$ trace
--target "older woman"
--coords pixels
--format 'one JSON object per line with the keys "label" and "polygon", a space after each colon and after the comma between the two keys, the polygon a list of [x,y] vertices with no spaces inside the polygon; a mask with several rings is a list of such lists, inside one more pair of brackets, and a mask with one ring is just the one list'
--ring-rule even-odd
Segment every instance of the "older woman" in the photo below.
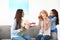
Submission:
{"label": "older woman", "polygon": [[50,21],[48,17],[48,14],[46,10],[42,10],[40,13],[39,18],[39,24],[38,25],[39,33],[36,38],[36,40],[50,40],[50,25],[51,25]]}

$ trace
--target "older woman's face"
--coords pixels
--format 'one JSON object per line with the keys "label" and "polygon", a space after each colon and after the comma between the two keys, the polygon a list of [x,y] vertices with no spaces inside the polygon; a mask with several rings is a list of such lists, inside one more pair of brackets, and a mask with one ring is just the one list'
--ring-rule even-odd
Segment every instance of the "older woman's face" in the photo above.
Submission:
{"label": "older woman's face", "polygon": [[40,14],[44,20],[45,17],[46,19],[46,15],[44,11],[41,11],[41,14]]}

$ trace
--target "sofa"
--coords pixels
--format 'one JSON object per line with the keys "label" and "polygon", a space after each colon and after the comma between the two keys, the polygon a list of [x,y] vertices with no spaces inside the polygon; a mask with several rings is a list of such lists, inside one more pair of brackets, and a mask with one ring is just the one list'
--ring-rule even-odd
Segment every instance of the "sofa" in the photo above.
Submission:
{"label": "sofa", "polygon": [[0,28],[0,40],[10,40],[10,34],[11,26],[7,25],[1,25]]}
{"label": "sofa", "polygon": [[[11,26],[9,25],[1,25],[0,28],[0,40],[11,40],[10,38],[11,34],[10,36]],[[35,40],[35,38],[38,33],[38,29],[34,26],[34,27],[29,28],[31,29],[26,30],[25,34],[27,34],[31,36],[31,40]]]}
{"label": "sofa", "polygon": [[[0,28],[0,40],[12,40],[10,39],[11,33],[10,35],[11,27],[10,25],[1,25]],[[25,34],[30,35],[31,36],[31,40],[35,40],[36,35],[38,34],[38,30],[36,26],[31,27],[30,29],[26,30]],[[50,40],[52,40],[51,38]]]}

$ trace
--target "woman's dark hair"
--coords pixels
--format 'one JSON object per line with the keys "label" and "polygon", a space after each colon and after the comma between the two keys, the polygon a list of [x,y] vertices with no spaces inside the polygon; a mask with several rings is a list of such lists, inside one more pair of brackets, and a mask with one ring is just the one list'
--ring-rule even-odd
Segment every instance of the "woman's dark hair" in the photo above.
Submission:
{"label": "woman's dark hair", "polygon": [[15,18],[16,20],[16,27],[15,28],[16,30],[21,28],[21,24],[22,18],[23,9],[18,9],[16,12]]}
{"label": "woman's dark hair", "polygon": [[57,10],[53,9],[51,10],[57,19],[56,20],[56,25],[60,24],[59,23],[59,18]]}

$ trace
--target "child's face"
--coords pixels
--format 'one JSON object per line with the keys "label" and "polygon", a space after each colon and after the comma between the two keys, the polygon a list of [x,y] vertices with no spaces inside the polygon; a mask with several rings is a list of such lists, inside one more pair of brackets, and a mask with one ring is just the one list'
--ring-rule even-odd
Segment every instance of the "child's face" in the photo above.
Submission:
{"label": "child's face", "polygon": [[54,16],[53,12],[51,10],[50,15],[50,16]]}

